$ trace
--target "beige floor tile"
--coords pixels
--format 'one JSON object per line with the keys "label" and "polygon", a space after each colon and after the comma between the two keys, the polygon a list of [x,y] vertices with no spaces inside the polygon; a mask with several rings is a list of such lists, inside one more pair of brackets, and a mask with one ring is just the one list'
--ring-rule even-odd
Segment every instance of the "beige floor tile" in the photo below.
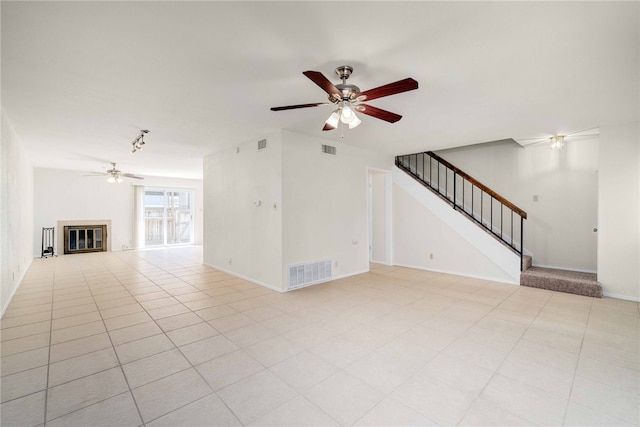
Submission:
{"label": "beige floor tile", "polygon": [[74,340],[51,346],[50,357],[50,363],[54,363],[103,349],[111,348],[112,346],[111,342],[107,333],[98,334]]}
{"label": "beige floor tile", "polygon": [[45,332],[49,332],[51,328],[51,321],[43,321],[45,322],[40,322],[16,327],[3,329],[0,335],[2,342],[14,339],[21,338]]}
{"label": "beige floor tile", "polygon": [[54,330],[61,329],[93,322],[100,321],[101,319],[100,313],[97,311],[92,311],[90,312],[76,315],[55,319],[52,322],[52,329]]}
{"label": "beige floor tile", "polygon": [[212,307],[196,311],[195,313],[202,319],[206,321],[210,321],[216,319],[232,315],[237,313],[237,311],[230,307],[226,305],[220,305]]}
{"label": "beige floor tile", "polygon": [[50,420],[102,401],[122,393],[129,390],[121,370],[121,369],[117,367],[86,377],[48,389],[47,408],[47,420]]}
{"label": "beige floor tile", "polygon": [[477,366],[467,361],[458,358],[450,357],[445,354],[440,354],[432,360],[427,363],[415,376],[424,382],[434,379],[471,395],[478,395],[490,380],[493,374],[493,371]]}
{"label": "beige floor tile", "polygon": [[482,398],[477,398],[473,403],[460,423],[460,425],[467,426],[484,426],[488,427],[499,426],[518,426],[527,427],[533,425],[532,421],[521,418],[509,412],[505,409],[493,403]]}
{"label": "beige floor tile", "polygon": [[500,367],[498,372],[502,375],[540,389],[546,392],[557,396],[563,399],[568,399],[573,381],[573,372],[556,368],[551,366],[515,357],[509,356]]}
{"label": "beige floor tile", "polygon": [[164,333],[155,322],[151,321],[111,331],[109,333],[114,346],[137,340],[151,336]]}
{"label": "beige floor tile", "polygon": [[304,351],[269,368],[269,370],[299,392],[303,392],[328,378],[338,372],[337,368],[324,360],[306,351]]}
{"label": "beige floor tile", "polygon": [[2,357],[1,362],[0,373],[2,377],[42,366],[48,364],[49,356],[49,347],[42,347],[37,349],[11,355],[10,356]]}
{"label": "beige floor tile", "polygon": [[276,332],[258,323],[253,323],[246,326],[235,329],[225,333],[225,336],[239,347],[242,348],[250,346],[264,341],[270,339],[276,335]]}
{"label": "beige floor tile", "polygon": [[207,323],[200,321],[200,323],[167,332],[167,335],[173,342],[178,347],[197,341],[214,336],[219,335],[218,331]]}
{"label": "beige floor tile", "polygon": [[130,392],[127,392],[121,394],[55,419],[48,422],[47,425],[51,427],[73,427],[80,426],[103,427],[110,427],[114,426],[123,427],[135,427],[143,425]]}
{"label": "beige floor tile", "polygon": [[381,401],[383,400],[384,395],[352,376],[343,372],[340,372],[328,378],[319,384],[306,391],[304,395],[306,398],[340,423],[344,425],[349,425],[354,423]]}
{"label": "beige floor tile", "polygon": [[464,333],[464,331],[446,331],[435,329],[426,323],[415,327],[400,336],[406,339],[424,343],[428,347],[438,351],[444,350],[448,346]]}
{"label": "beige floor tile", "polygon": [[258,322],[262,322],[266,320],[271,319],[284,314],[284,312],[273,307],[267,306],[263,306],[248,310],[243,313],[247,316]]}
{"label": "beige floor tile", "polygon": [[138,302],[134,297],[130,296],[115,299],[111,299],[95,302],[99,310],[104,310],[117,307],[134,304]]}
{"label": "beige floor tile", "polygon": [[578,355],[574,353],[563,351],[555,348],[529,341],[521,340],[516,345],[510,354],[509,357],[524,361],[529,361],[548,366],[573,374],[576,368],[578,360]]}
{"label": "beige floor tile", "polygon": [[638,409],[638,394],[634,393],[594,381],[580,375],[576,375],[573,386],[570,401],[577,403],[591,410],[610,417],[617,418],[636,425],[640,424],[640,412]]}
{"label": "beige floor tile", "polygon": [[191,311],[186,307],[180,303],[172,305],[153,309],[147,311],[152,318],[156,320],[168,317],[186,313]]}
{"label": "beige floor tile", "polygon": [[482,393],[481,397],[491,402],[520,417],[538,424],[549,425],[558,425],[562,424],[567,400],[545,392],[539,389],[501,375],[496,373]]}
{"label": "beige floor tile", "polygon": [[3,317],[8,318],[44,312],[50,312],[52,309],[52,303],[44,303],[46,304],[29,305],[25,307],[17,308],[13,308],[10,306],[5,312]]}
{"label": "beige floor tile", "polygon": [[219,390],[240,380],[256,373],[264,369],[265,367],[244,351],[239,350],[200,364],[196,368],[214,390]]}
{"label": "beige floor tile", "polygon": [[134,313],[122,315],[123,316],[112,317],[104,320],[105,325],[108,331],[114,330],[143,323],[148,322],[153,320],[147,313],[143,311],[139,311]]}
{"label": "beige floor tile", "polygon": [[141,312],[143,311],[143,307],[137,303],[133,303],[135,304],[130,304],[118,307],[115,307],[107,309],[101,310],[102,316],[105,320],[120,316]]}
{"label": "beige floor tile", "polygon": [[587,357],[580,357],[576,374],[607,385],[629,391],[640,395],[640,371],[629,369]]}
{"label": "beige floor tile", "polygon": [[283,337],[274,337],[248,347],[247,350],[250,354],[266,367],[272,366],[287,359],[304,350],[302,347],[291,341]]}
{"label": "beige floor tile", "polygon": [[566,426],[582,427],[587,426],[630,426],[635,425],[621,419],[602,414],[579,404],[572,402],[570,402],[568,406],[564,424]]}
{"label": "beige floor tile", "polygon": [[238,347],[232,342],[222,335],[218,335],[213,337],[208,338],[185,345],[179,348],[182,352],[193,365],[196,365],[232,352],[238,350]]}
{"label": "beige floor tile", "polygon": [[165,352],[160,353],[123,365],[123,370],[131,388],[135,388],[189,368],[192,366],[176,348]]}
{"label": "beige floor tile", "polygon": [[135,298],[138,302],[151,301],[153,300],[167,298],[171,295],[167,293],[159,288],[155,288],[153,289],[158,291],[156,291],[148,292],[140,294],[135,293]]}
{"label": "beige floor tile", "polygon": [[174,316],[159,319],[155,322],[166,332],[167,332],[182,328],[202,322],[204,320],[193,313],[185,313]]}
{"label": "beige floor tile", "polygon": [[[255,324],[255,321],[241,313],[237,313],[226,316],[215,318],[209,321],[210,324],[222,333],[226,333],[239,328]],[[200,312],[197,313],[200,315]]]}
{"label": "beige floor tile", "polygon": [[395,390],[390,396],[398,400],[434,422],[443,425],[455,425],[461,420],[475,397],[474,393],[465,392],[455,387],[453,387],[434,379],[416,378],[411,378]]}
{"label": "beige floor tile", "polygon": [[194,369],[189,369],[171,375],[132,390],[133,395],[145,423],[155,419],[172,411],[197,400],[211,393],[212,390]]}
{"label": "beige floor tile", "polygon": [[50,337],[50,333],[46,332],[21,338],[19,338],[3,342],[0,348],[0,350],[2,357],[14,354],[28,351],[47,346],[49,345]]}
{"label": "beige floor tile", "polygon": [[[582,357],[586,357],[623,368],[640,371],[640,354],[637,352],[629,351],[605,345],[592,343],[585,340],[582,347],[581,354]],[[631,344],[628,348],[633,351],[633,347]]]}
{"label": "beige floor tile", "polygon": [[509,353],[508,351],[500,350],[490,345],[492,343],[482,344],[468,338],[461,338],[450,345],[444,350],[444,354],[466,361],[480,367],[493,371],[497,370],[500,365]]}
{"label": "beige floor tile", "polygon": [[236,415],[243,424],[248,424],[283,404],[295,396],[297,393],[273,374],[265,370],[252,375],[237,382],[219,391],[218,395]]}
{"label": "beige floor tile", "polygon": [[42,425],[44,421],[45,403],[45,392],[43,391],[17,399],[9,401],[0,405],[0,424],[4,427],[22,427]]}
{"label": "beige floor tile", "polygon": [[10,375],[3,376],[0,382],[1,397],[2,403],[11,400],[46,389],[47,385],[47,366],[42,366]]}
{"label": "beige floor tile", "polygon": [[358,426],[436,426],[437,424],[400,402],[391,398],[387,398],[381,402],[353,425]]}
{"label": "beige floor tile", "polygon": [[56,363],[52,363],[49,367],[49,388],[83,377],[115,367],[119,365],[116,355],[112,347],[64,360]]}
{"label": "beige floor tile", "polygon": [[216,394],[211,394],[207,396],[152,421],[146,425],[149,427],[204,426],[219,427],[238,427],[242,425],[240,422]]}
{"label": "beige floor tile", "polygon": [[176,348],[166,335],[162,334],[152,336],[127,343],[115,347],[119,359],[121,364],[124,364],[165,351]]}
{"label": "beige floor tile", "polygon": [[316,406],[311,403],[302,396],[297,396],[292,399],[281,406],[263,416],[249,425],[252,426],[289,426],[293,427],[298,426],[340,426],[337,422]]}
{"label": "beige floor tile", "polygon": [[146,311],[158,308],[167,307],[173,305],[180,304],[180,301],[170,296],[168,297],[150,300],[140,302],[140,305],[144,307]]}
{"label": "beige floor tile", "polygon": [[193,311],[201,310],[207,308],[217,306],[222,304],[221,302],[212,297],[208,297],[205,293],[205,298],[183,302],[183,304]]}
{"label": "beige floor tile", "polygon": [[56,330],[52,331],[51,336],[51,341],[52,345],[81,338],[106,332],[106,329],[102,321],[93,322]]}
{"label": "beige floor tile", "polygon": [[51,320],[51,313],[47,312],[40,312],[42,313],[31,314],[22,316],[18,316],[9,318],[1,318],[0,323],[2,330],[9,328],[45,321]]}
{"label": "beige floor tile", "polygon": [[95,303],[91,302],[91,303],[66,308],[56,309],[53,310],[52,317],[54,319],[58,319],[70,316],[73,316],[81,314],[93,312],[98,310],[98,309]]}

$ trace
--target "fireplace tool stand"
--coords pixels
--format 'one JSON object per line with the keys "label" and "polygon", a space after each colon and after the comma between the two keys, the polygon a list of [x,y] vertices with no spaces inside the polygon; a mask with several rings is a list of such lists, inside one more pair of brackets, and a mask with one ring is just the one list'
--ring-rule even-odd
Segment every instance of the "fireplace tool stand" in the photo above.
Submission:
{"label": "fireplace tool stand", "polygon": [[58,256],[54,252],[54,245],[55,227],[42,227],[42,239],[41,258],[45,258],[49,257]]}

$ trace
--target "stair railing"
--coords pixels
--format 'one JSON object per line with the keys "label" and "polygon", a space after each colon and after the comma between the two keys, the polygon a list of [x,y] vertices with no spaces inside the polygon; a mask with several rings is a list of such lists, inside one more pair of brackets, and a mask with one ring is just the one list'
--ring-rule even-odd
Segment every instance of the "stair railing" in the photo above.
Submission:
{"label": "stair railing", "polygon": [[527,217],[527,213],[508,200],[466,173],[431,151],[427,152],[398,156],[394,159],[396,166],[404,171],[433,192],[452,205],[454,209],[462,213],[477,224],[482,227],[520,256],[520,267],[522,272],[524,268],[523,256],[524,222]]}

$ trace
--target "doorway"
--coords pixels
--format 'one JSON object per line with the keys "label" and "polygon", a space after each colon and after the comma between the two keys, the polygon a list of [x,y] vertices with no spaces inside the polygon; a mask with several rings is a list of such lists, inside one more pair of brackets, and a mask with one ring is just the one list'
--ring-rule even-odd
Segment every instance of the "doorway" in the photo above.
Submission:
{"label": "doorway", "polygon": [[368,191],[368,220],[369,262],[380,263],[388,265],[392,265],[392,216],[391,212],[392,200],[391,196],[392,176],[390,171],[379,169],[369,168],[367,173]]}
{"label": "doorway", "polygon": [[144,195],[144,218],[145,246],[193,244],[193,202],[194,196],[192,190],[170,189],[151,189],[145,188]]}

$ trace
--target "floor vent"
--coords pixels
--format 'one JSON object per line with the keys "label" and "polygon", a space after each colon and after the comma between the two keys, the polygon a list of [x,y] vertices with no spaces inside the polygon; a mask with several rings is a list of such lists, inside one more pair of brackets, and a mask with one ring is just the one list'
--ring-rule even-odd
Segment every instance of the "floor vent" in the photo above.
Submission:
{"label": "floor vent", "polygon": [[260,150],[266,149],[267,145],[267,141],[266,139],[262,139],[258,141],[258,144],[257,149]]}
{"label": "floor vent", "polygon": [[323,144],[322,147],[322,153],[326,154],[335,155],[336,155],[336,147],[334,146],[327,145]]}
{"label": "floor vent", "polygon": [[311,284],[331,279],[331,260],[323,260],[321,261],[298,264],[289,266],[288,283],[288,289],[296,289]]}

